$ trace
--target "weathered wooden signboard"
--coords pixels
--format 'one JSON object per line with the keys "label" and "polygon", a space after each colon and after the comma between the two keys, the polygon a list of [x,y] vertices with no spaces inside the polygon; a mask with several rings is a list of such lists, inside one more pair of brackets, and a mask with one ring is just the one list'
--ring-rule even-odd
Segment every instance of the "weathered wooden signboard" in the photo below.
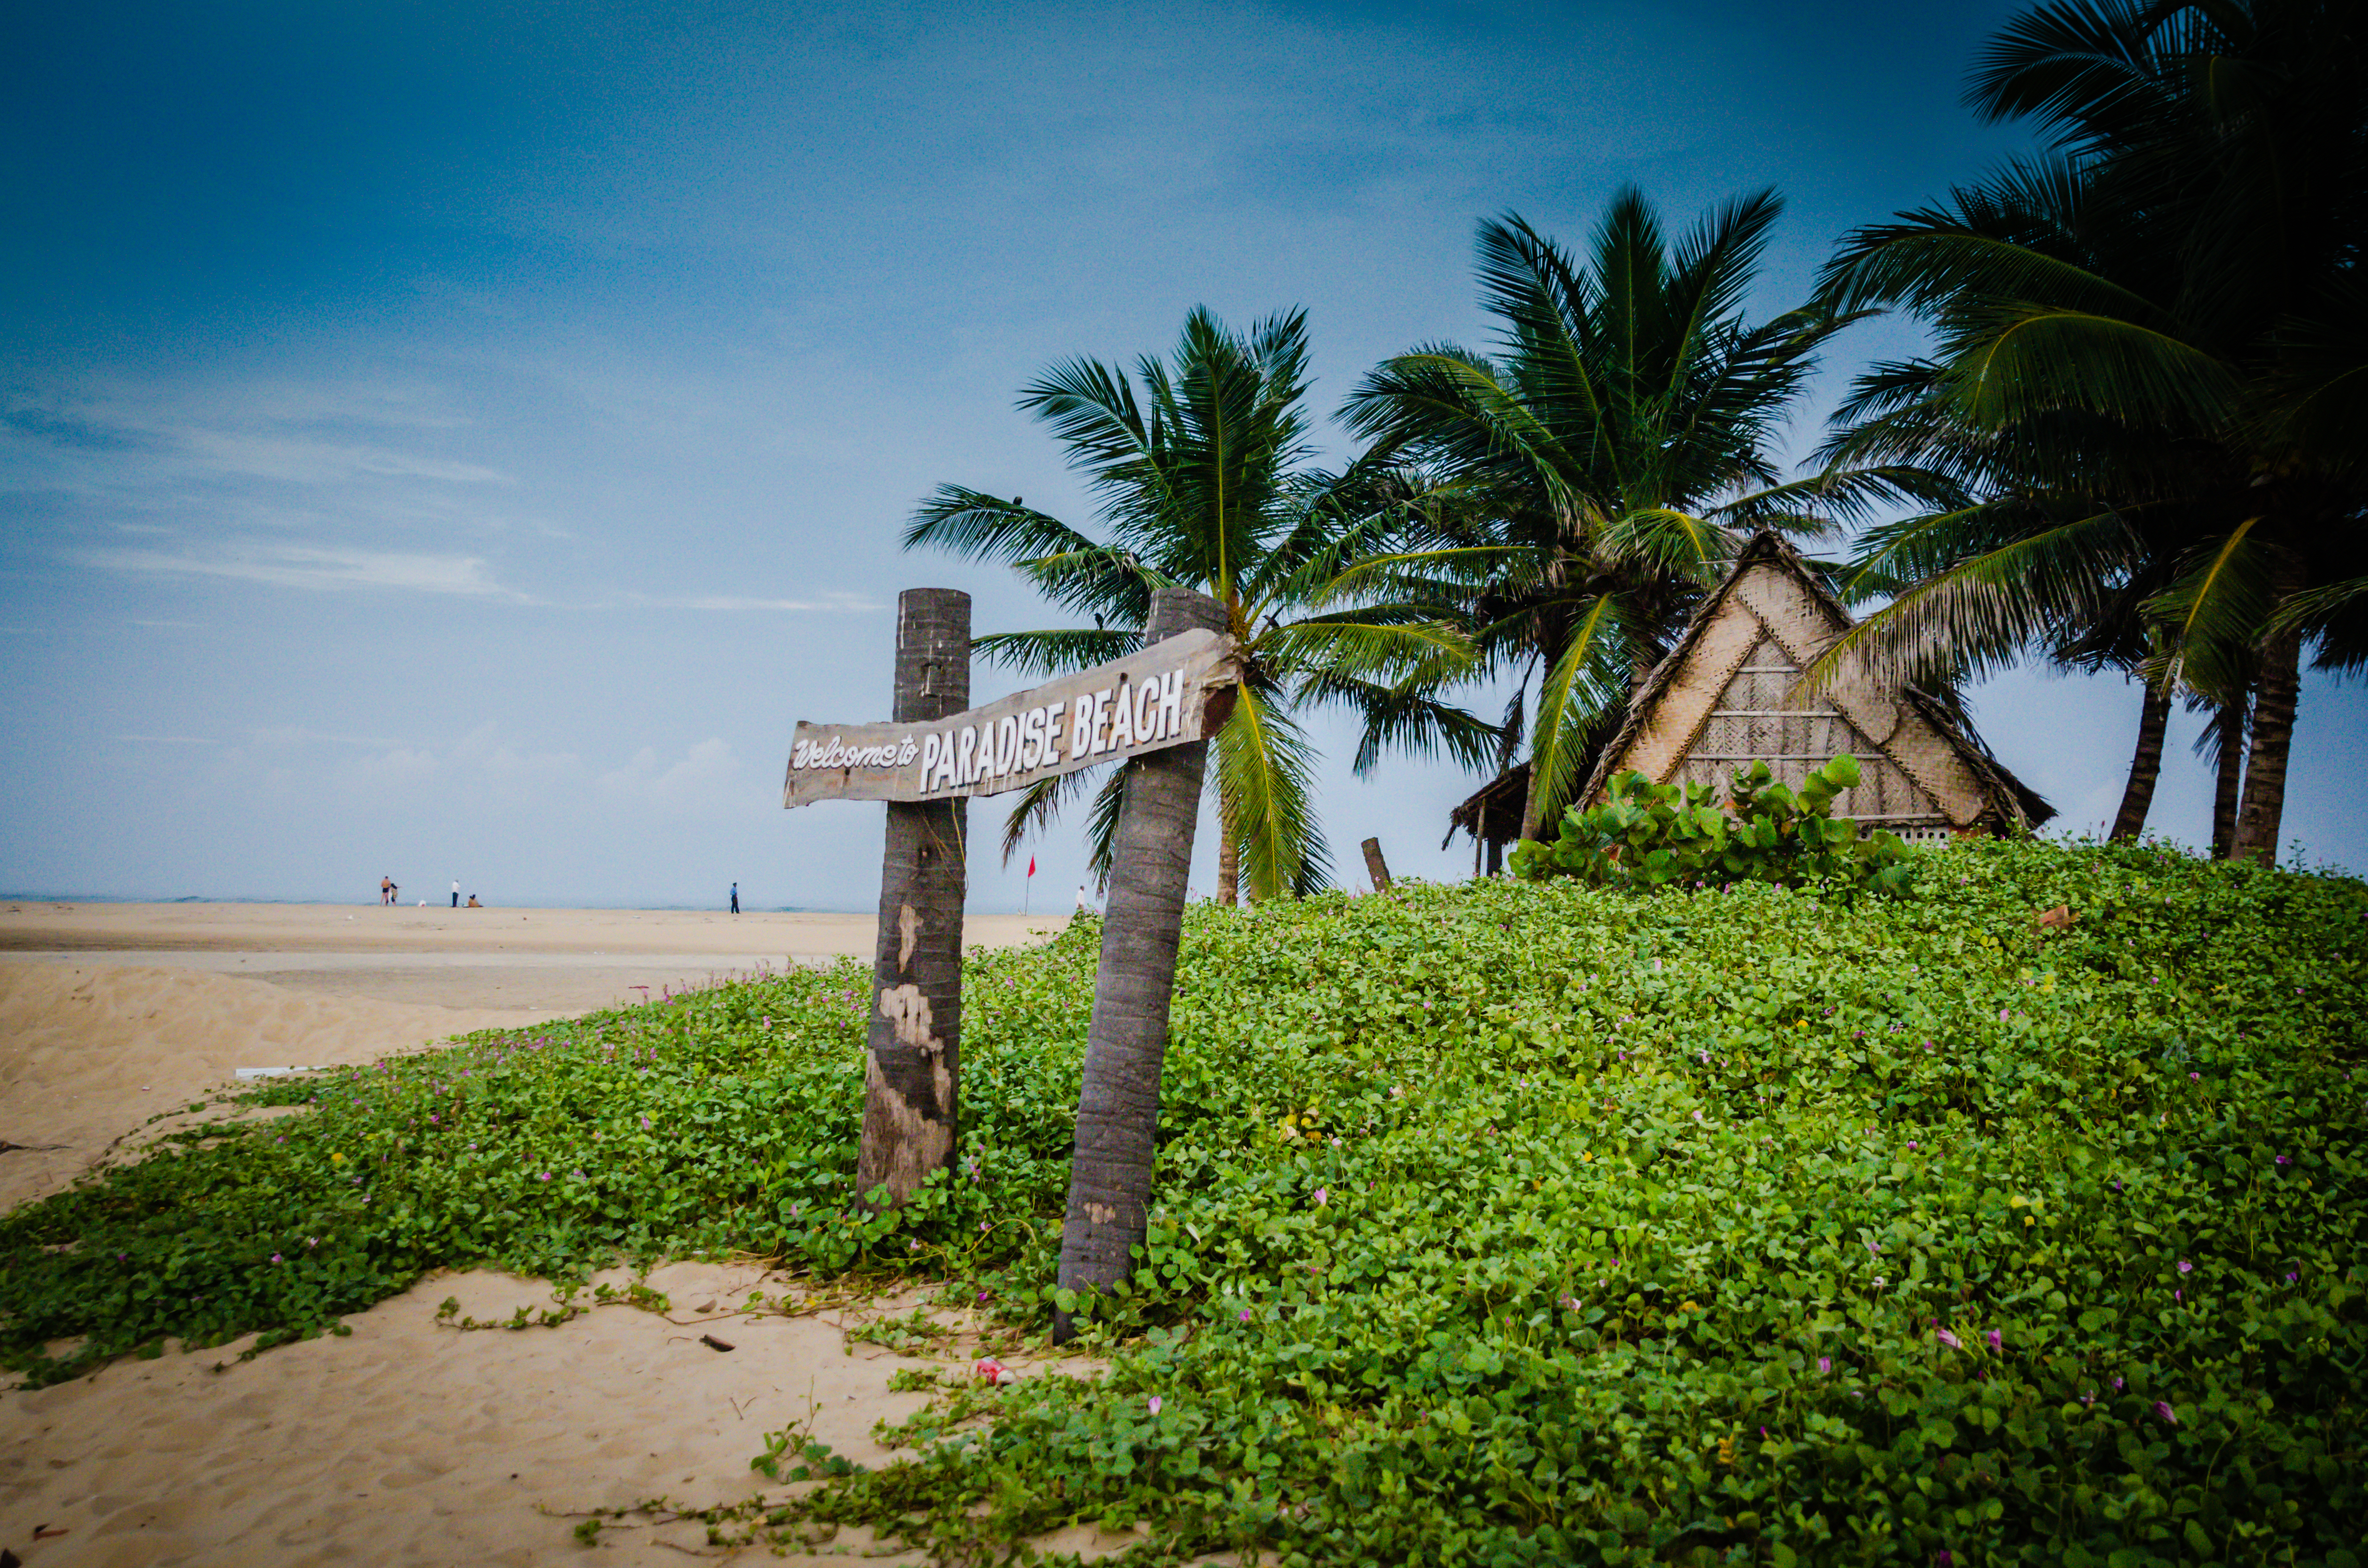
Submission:
{"label": "weathered wooden signboard", "polygon": [[[1156,1142],[1157,1095],[1207,745],[1228,717],[1242,671],[1222,605],[1195,592],[1165,587],[1153,594],[1141,652],[971,710],[950,711],[969,699],[969,597],[952,589],[913,589],[900,596],[894,723],[797,726],[783,793],[788,808],[833,798],[888,802],[858,1176],[859,1202],[899,1205],[954,1158],[958,1134],[966,797],[996,793],[1105,762],[1125,763],[1079,1105],[1058,1280],[1064,1290],[1098,1293],[1124,1280],[1145,1234]],[[1066,1310],[1055,1315],[1054,1338],[1065,1342],[1075,1327]]]}
{"label": "weathered wooden signboard", "polygon": [[802,722],[796,727],[784,788],[786,808],[837,798],[916,802],[994,794],[1025,787],[1041,779],[1209,738],[1224,723],[1240,672],[1232,640],[1221,633],[1197,628],[1107,664],[971,710],[925,722],[828,724]]}

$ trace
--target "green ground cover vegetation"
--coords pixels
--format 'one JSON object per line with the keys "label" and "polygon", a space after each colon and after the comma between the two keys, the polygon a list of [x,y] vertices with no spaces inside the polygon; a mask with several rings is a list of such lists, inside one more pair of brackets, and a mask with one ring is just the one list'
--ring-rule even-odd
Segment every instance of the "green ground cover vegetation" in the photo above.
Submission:
{"label": "green ground cover vegetation", "polygon": [[[1092,1330],[1109,1375],[951,1391],[905,1432],[913,1463],[827,1477],[768,1516],[883,1523],[958,1560],[1077,1518],[1149,1523],[1151,1558],[1244,1547],[1280,1562],[2357,1562],[2368,1354],[2368,891],[2358,882],[2136,848],[1998,843],[1927,851],[1912,893],[1849,903],[1759,883],[1642,896],[1560,879],[1195,910],[1189,918],[1163,1100],[1158,1206],[1139,1284]],[[184,1132],[136,1162],[0,1220],[0,1352],[34,1382],[161,1345],[316,1333],[438,1267],[485,1264],[569,1278],[618,1258],[757,1254],[819,1276],[921,1277],[1032,1328],[1046,1323],[1096,942],[1085,923],[1045,949],[979,956],[968,972],[961,1169],[896,1216],[852,1205],[867,973],[851,965],[739,984],[263,1090],[302,1114]],[[2056,903],[2078,915],[2062,932],[2033,921]]]}

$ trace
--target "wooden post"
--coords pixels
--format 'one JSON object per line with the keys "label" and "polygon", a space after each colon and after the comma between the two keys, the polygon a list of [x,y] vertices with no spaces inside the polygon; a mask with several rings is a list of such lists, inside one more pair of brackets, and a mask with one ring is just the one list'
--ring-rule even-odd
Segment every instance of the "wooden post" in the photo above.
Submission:
{"label": "wooden post", "polygon": [[1377,836],[1362,841],[1361,848],[1373,890],[1378,892],[1389,891],[1391,885],[1391,877],[1381,849],[1380,842]]}
{"label": "wooden post", "polygon": [[[966,871],[964,857],[965,800],[951,799],[917,803],[888,801],[864,1109],[857,1180],[859,1199],[869,1205],[875,1189],[884,1187],[889,1206],[904,1203],[929,1173],[952,1163],[957,1139],[961,971]],[[971,597],[957,589],[919,588],[901,594],[894,677],[894,720],[908,722],[935,721],[969,707]]]}
{"label": "wooden post", "polygon": [[[1203,783],[1207,742],[1201,740],[1128,761],[1119,816],[1080,1097],[1057,1283],[1069,1290],[1096,1291],[1124,1280],[1146,1233],[1161,1074],[1191,852]],[[1145,629],[1146,645],[1196,628],[1226,631],[1224,607],[1203,596],[1178,588],[1157,591]],[[1064,1343],[1075,1332],[1070,1312],[1054,1317],[1053,1338]]]}

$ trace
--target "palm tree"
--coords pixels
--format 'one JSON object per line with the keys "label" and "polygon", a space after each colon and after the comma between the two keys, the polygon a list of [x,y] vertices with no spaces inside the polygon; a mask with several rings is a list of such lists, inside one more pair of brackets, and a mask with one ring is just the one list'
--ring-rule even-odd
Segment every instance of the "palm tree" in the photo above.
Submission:
{"label": "palm tree", "polygon": [[2196,426],[2128,425],[2076,406],[2047,404],[1969,414],[1985,392],[1977,372],[2005,315],[2042,300],[2078,311],[2104,302],[2134,318],[2169,323],[2172,313],[2154,301],[2173,281],[2163,248],[2145,234],[2092,221],[2089,186],[2066,159],[2021,159],[1928,209],[1853,233],[1826,271],[1826,295],[1836,309],[1905,301],[1928,320],[1938,342],[1933,357],[1875,366],[1859,378],[1823,453],[1836,466],[1921,475],[1920,506],[1862,534],[1845,592],[1855,600],[1889,597],[1818,662],[1820,675],[1852,652],[1882,658],[1940,687],[2035,653],[2066,668],[2120,669],[2144,680],[2138,741],[2111,838],[2134,840],[2147,818],[2174,692],[2167,653],[2175,637],[2155,601],[2173,585],[2221,506],[2245,492],[2244,462]]}
{"label": "palm tree", "polygon": [[1813,369],[1815,351],[1843,322],[1821,312],[1792,311],[1753,326],[1740,308],[1782,202],[1765,190],[1718,208],[1672,247],[1652,206],[1633,187],[1613,197],[1585,265],[1515,215],[1481,224],[1478,245],[1483,304],[1504,326],[1497,357],[1435,343],[1383,362],[1354,391],[1344,417],[1372,443],[1365,458],[1413,477],[1397,550],[1365,562],[1342,585],[1383,587],[1406,602],[1453,608],[1470,629],[1482,672],[1520,671],[1506,732],[1528,723],[1531,771],[1521,834],[1534,838],[1567,801],[1580,761],[1623,709],[1634,683],[1657,661],[1742,533],[1769,526],[1800,533],[1824,527],[1804,506],[1854,507],[1863,482],[1845,475],[1813,487],[1783,484],[1767,448]]}
{"label": "palm tree", "polygon": [[[1093,627],[997,634],[975,640],[974,651],[1029,675],[1085,668],[1138,648],[1155,589],[1178,586],[1201,591],[1223,606],[1246,672],[1218,740],[1213,783],[1221,831],[1218,898],[1232,903],[1243,881],[1257,899],[1322,886],[1329,862],[1309,793],[1314,756],[1300,719],[1309,706],[1342,706],[1365,722],[1357,771],[1368,772],[1385,745],[1479,758],[1494,742],[1494,729],[1433,695],[1471,666],[1469,641],[1429,610],[1409,603],[1343,603],[1324,590],[1385,537],[1395,507],[1390,479],[1366,463],[1335,475],[1310,467],[1304,400],[1308,351],[1304,312],[1272,317],[1236,335],[1199,307],[1189,314],[1170,363],[1142,356],[1133,372],[1081,358],[1053,367],[1023,391],[1019,404],[1049,426],[1098,496],[1098,533],[1089,534],[1024,503],[945,484],[916,510],[904,542],[1010,562],[1058,605],[1092,618]],[[1076,773],[1027,790],[1006,824],[1006,856],[1087,781]],[[1122,775],[1110,769],[1090,814],[1095,866],[1106,877]]]}
{"label": "palm tree", "polygon": [[[1835,306],[1903,302],[1948,326],[1934,369],[1935,409],[1977,441],[2017,428],[2085,422],[2091,456],[2111,469],[2120,449],[2200,456],[2184,494],[2157,489],[2144,504],[2185,508],[2193,532],[2145,612],[2167,636],[2152,666],[2164,689],[2182,679],[2230,711],[2248,706],[2250,737],[2232,854],[2274,857],[2304,645],[2328,668],[2368,663],[2368,495],[2355,428],[2346,426],[2368,370],[2356,272],[2368,227],[2368,43],[2352,7],[2317,0],[2057,0],[2020,16],[1991,41],[1968,97],[1988,119],[2034,116],[2048,129],[2092,248],[2149,262],[2142,286],[2019,236],[1956,228],[1921,213],[1854,236],[1828,275],[1825,298]],[[2108,501],[2124,522],[2134,497],[2090,475],[2073,485]],[[2011,585],[2004,558],[1979,563],[1990,588],[2009,597],[2047,590]]]}

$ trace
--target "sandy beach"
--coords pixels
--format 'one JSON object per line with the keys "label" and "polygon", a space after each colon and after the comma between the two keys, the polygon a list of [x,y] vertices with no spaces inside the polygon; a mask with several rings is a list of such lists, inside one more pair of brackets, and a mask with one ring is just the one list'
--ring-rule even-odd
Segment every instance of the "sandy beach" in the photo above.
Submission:
{"label": "sandy beach", "polygon": [[[924,1396],[885,1392],[898,1359],[868,1346],[845,1354],[846,1305],[723,1318],[753,1289],[778,1299],[785,1287],[754,1268],[682,1263],[658,1272],[671,1313],[607,1307],[554,1330],[462,1333],[435,1323],[436,1303],[451,1295],[480,1318],[551,1301],[547,1285],[488,1272],[433,1278],[349,1320],[355,1332],[236,1360],[240,1346],[113,1365],[89,1379],[47,1390],[0,1392],[0,1544],[29,1565],[312,1562],[531,1563],[575,1554],[573,1511],[665,1495],[703,1506],[745,1496],[760,1483],[746,1468],[766,1431],[809,1414],[821,1438],[863,1462],[886,1462],[869,1430],[917,1406]],[[525,1026],[736,973],[871,953],[871,916],[218,904],[66,904],[23,901],[0,908],[0,1208],[61,1189],[98,1161],[179,1122],[245,1068],[359,1062],[483,1028]],[[704,1540],[703,1525],[604,1530],[598,1561],[677,1562]],[[1046,940],[1065,920],[985,915],[965,928],[979,946]],[[852,1534],[815,1548],[829,1562],[869,1549]],[[719,1354],[699,1340],[712,1318],[734,1349]],[[1064,1549],[1115,1550],[1087,1531]]]}
{"label": "sandy beach", "polygon": [[[452,909],[448,906],[190,903],[85,903],[10,901],[0,904],[0,960],[170,967],[240,976],[308,993],[461,1008],[531,1008],[545,1016],[571,1016],[729,974],[872,953],[874,915],[689,911]],[[966,919],[965,938],[973,947],[1000,947],[1044,939],[1065,926],[1067,916],[973,915]]]}

